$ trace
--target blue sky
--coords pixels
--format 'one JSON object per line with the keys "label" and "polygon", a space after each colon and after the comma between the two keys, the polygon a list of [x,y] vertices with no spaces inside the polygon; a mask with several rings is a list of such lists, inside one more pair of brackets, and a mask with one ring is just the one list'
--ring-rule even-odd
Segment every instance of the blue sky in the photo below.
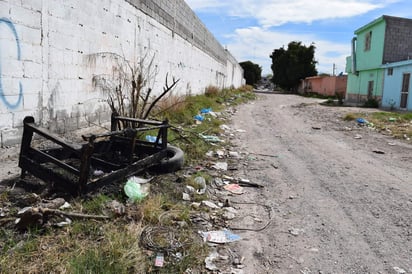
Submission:
{"label": "blue sky", "polygon": [[269,57],[273,50],[283,46],[287,47],[288,43],[292,41],[300,41],[308,47],[313,42],[316,47],[315,58],[318,63],[317,68],[319,73],[333,73],[333,63],[336,68],[335,73],[344,72],[346,56],[350,55],[350,41],[354,35],[354,31],[364,25],[383,15],[387,15],[412,18],[412,1],[406,0],[280,0],[186,0],[187,4],[192,8],[200,19],[223,46],[227,48],[236,58],[240,62],[249,60],[260,65],[264,75],[272,73],[270,67],[272,61]]}

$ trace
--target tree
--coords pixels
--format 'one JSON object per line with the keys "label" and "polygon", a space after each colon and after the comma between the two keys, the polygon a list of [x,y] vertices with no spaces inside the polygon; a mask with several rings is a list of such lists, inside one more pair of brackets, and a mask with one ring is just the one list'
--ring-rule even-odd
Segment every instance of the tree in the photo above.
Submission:
{"label": "tree", "polygon": [[296,92],[301,79],[308,77],[317,75],[317,71],[315,66],[317,62],[314,59],[315,47],[313,43],[308,47],[304,46],[301,42],[293,41],[288,44],[287,51],[284,47],[274,50],[270,57],[272,60],[271,68],[273,72],[272,82],[283,89],[290,91]]}
{"label": "tree", "polygon": [[258,82],[261,78],[262,68],[258,65],[250,61],[247,61],[239,63],[242,68],[243,68],[244,72],[244,77],[246,81],[246,84],[251,85],[253,85]]}

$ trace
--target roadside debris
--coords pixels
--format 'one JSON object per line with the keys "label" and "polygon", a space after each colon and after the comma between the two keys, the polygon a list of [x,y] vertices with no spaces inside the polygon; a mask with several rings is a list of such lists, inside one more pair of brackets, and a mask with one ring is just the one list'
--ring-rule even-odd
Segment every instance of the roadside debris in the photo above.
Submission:
{"label": "roadside debris", "polygon": [[385,152],[381,150],[377,149],[373,150],[374,153],[379,154],[385,154]]}
{"label": "roadside debris", "polygon": [[199,231],[199,233],[202,237],[205,242],[216,243],[220,244],[232,242],[240,240],[241,238],[240,236],[233,233],[229,230],[225,229],[221,230],[215,231],[202,232],[204,231]]}
{"label": "roadside debris", "polygon": [[150,181],[150,179],[147,180],[133,176],[128,179],[124,187],[124,191],[126,195],[129,199],[128,201],[132,203],[141,201],[142,200],[148,195],[148,187],[145,187],[141,185],[144,184]]}
{"label": "roadside debris", "polygon": [[224,186],[224,189],[230,192],[231,193],[239,195],[243,194],[244,192],[243,188],[238,184],[229,184]]}
{"label": "roadside debris", "polygon": [[109,219],[109,216],[101,215],[91,215],[79,213],[67,212],[61,210],[48,208],[36,207],[26,207],[22,209],[17,213],[18,218],[14,221],[17,228],[22,229],[26,229],[32,226],[37,225],[42,225],[46,224],[50,217],[55,216],[60,216],[76,218],[99,219]]}

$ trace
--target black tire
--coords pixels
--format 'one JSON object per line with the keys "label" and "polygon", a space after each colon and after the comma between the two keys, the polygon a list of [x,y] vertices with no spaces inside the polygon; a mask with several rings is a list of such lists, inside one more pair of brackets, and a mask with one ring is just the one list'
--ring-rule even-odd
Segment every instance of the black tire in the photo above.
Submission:
{"label": "black tire", "polygon": [[165,172],[167,173],[176,171],[182,168],[184,163],[184,152],[179,148],[174,146],[168,145],[166,149],[167,150],[167,154],[166,158],[161,159],[159,165],[155,166],[155,169],[161,172]]}

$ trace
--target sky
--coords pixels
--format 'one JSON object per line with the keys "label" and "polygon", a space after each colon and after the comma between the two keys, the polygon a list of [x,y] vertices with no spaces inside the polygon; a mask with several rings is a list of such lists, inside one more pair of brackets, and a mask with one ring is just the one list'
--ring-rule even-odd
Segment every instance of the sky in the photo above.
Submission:
{"label": "sky", "polygon": [[306,46],[315,45],[315,57],[318,73],[338,74],[345,71],[346,56],[350,56],[351,46],[351,40],[354,36],[355,30],[384,15],[412,18],[412,0],[406,0],[273,0],[186,0],[186,2],[220,43],[231,52],[238,62],[251,61],[261,66],[263,75],[272,74],[270,54],[276,49],[287,46],[291,41],[299,41]]}

